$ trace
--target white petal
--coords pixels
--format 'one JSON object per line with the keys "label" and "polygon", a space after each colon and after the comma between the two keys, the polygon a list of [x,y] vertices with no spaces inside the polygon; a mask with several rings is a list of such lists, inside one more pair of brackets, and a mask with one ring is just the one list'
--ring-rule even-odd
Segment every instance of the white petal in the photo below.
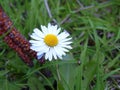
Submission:
{"label": "white petal", "polygon": [[54,25],[53,28],[55,30],[57,30],[57,25]]}
{"label": "white petal", "polygon": [[41,25],[42,32],[43,32],[45,36],[48,32],[48,31],[47,27]]}
{"label": "white petal", "polygon": [[67,42],[71,40],[73,38],[66,38],[58,41],[62,42]]}
{"label": "white petal", "polygon": [[69,50],[68,49],[64,47],[58,46],[60,50],[64,52],[68,52]]}
{"label": "white petal", "polygon": [[69,36],[70,34],[65,30],[64,29],[65,34]]}
{"label": "white petal", "polygon": [[65,38],[69,36],[70,35],[65,32],[63,32],[57,36],[59,40],[65,39]]}
{"label": "white petal", "polygon": [[59,53],[61,53],[61,57],[62,55],[66,55],[66,54],[62,49],[58,48],[57,51],[58,49]]}
{"label": "white petal", "polygon": [[59,29],[61,28],[57,29],[57,26],[52,29],[52,33],[56,35],[57,37],[58,35],[59,34],[61,29]]}
{"label": "white petal", "polygon": [[39,49],[41,48],[38,46],[31,46],[30,49],[37,51],[41,51]]}
{"label": "white petal", "polygon": [[41,47],[46,44],[42,41],[39,41],[35,43],[31,43],[32,46],[39,46]]}
{"label": "white petal", "polygon": [[45,57],[45,59],[48,59],[49,53],[48,52],[50,51],[46,52]]}
{"label": "white petal", "polygon": [[66,54],[57,46],[55,47],[54,48],[58,56],[61,56]]}
{"label": "white petal", "polygon": [[57,25],[53,25],[49,23],[48,26],[48,33],[49,33],[53,34],[58,35],[59,30],[58,32],[57,27]]}
{"label": "white petal", "polygon": [[52,25],[51,28],[53,31],[54,32],[58,31],[57,30],[57,25]]}
{"label": "white petal", "polygon": [[62,56],[58,55],[59,59],[62,59]]}
{"label": "white petal", "polygon": [[56,31],[57,35],[60,33],[61,29],[62,28],[58,28]]}
{"label": "white petal", "polygon": [[35,34],[37,33],[33,33],[29,36],[33,35],[32,36],[40,37],[38,38],[43,38],[44,37],[43,33],[42,35]]}
{"label": "white petal", "polygon": [[52,27],[51,23],[48,23],[48,28]]}
{"label": "white petal", "polygon": [[73,48],[69,45],[59,45],[63,48],[71,49]]}
{"label": "white petal", "polygon": [[40,37],[44,37],[44,34],[37,28],[36,28],[32,31],[34,31],[36,35]]}
{"label": "white petal", "polygon": [[53,51],[53,55],[54,59],[57,59],[57,56],[55,51]]}
{"label": "white petal", "polygon": [[50,48],[49,55],[49,59],[51,62],[52,58],[52,52]]}
{"label": "white petal", "polygon": [[62,53],[59,52],[59,50],[57,50],[57,47],[54,47],[54,52],[55,50],[56,56],[60,59],[62,59]]}
{"label": "white petal", "polygon": [[41,59],[44,54],[44,53],[40,55],[37,55],[37,59]]}
{"label": "white petal", "polygon": [[41,56],[39,55],[44,54],[44,51],[39,51],[38,53],[37,51],[37,56]]}
{"label": "white petal", "polygon": [[73,42],[65,42],[63,43],[59,42],[59,44],[68,45],[72,43]]}
{"label": "white petal", "polygon": [[30,40],[28,41],[32,44],[37,44],[41,43],[42,45],[43,41],[38,41],[34,40]]}
{"label": "white petal", "polygon": [[48,33],[54,34],[55,32],[54,31],[54,27],[51,25],[52,26],[48,26]]}
{"label": "white petal", "polygon": [[49,49],[50,48],[45,45],[39,46],[33,46],[33,44],[30,48],[33,50],[38,51],[42,51],[47,52]]}
{"label": "white petal", "polygon": [[52,56],[53,54],[54,59],[57,59],[56,53],[54,49],[55,48],[51,48]]}
{"label": "white petal", "polygon": [[30,43],[38,43],[40,41],[33,40],[29,40]]}
{"label": "white petal", "polygon": [[51,62],[52,58],[53,56],[55,60],[56,58],[57,60],[57,55],[54,49],[55,48],[50,48],[49,52],[46,52],[45,59],[49,59]]}
{"label": "white petal", "polygon": [[61,50],[65,52],[66,52],[70,51],[66,49],[62,47],[61,46]]}
{"label": "white petal", "polygon": [[52,54],[50,50],[47,52],[46,51],[45,58],[45,59],[49,59],[50,62],[52,59]]}
{"label": "white petal", "polygon": [[41,38],[36,35],[35,34],[34,32],[31,36],[30,34],[30,37],[36,40],[41,40]]}

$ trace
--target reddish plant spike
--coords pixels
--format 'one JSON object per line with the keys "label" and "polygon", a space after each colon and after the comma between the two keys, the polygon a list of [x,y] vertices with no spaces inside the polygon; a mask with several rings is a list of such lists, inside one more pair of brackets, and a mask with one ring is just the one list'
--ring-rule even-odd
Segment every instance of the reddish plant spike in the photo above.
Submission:
{"label": "reddish plant spike", "polygon": [[11,27],[13,23],[12,22],[3,10],[1,6],[0,7],[0,35],[1,35],[7,32]]}
{"label": "reddish plant spike", "polygon": [[8,45],[10,48],[14,49],[17,53],[27,65],[32,66],[33,66],[33,62],[32,62],[30,57],[28,55],[24,54],[21,48],[12,41],[13,40],[9,38],[11,37],[7,36],[4,38],[4,40]]}
{"label": "reddish plant spike", "polygon": [[27,39],[21,35],[20,32],[17,31],[16,28],[12,28],[11,32],[7,35],[18,45],[18,46],[22,48],[23,52],[27,54],[31,57],[36,57],[36,52],[30,49],[30,45],[29,41],[25,40]]}
{"label": "reddish plant spike", "polygon": [[[3,10],[1,6],[0,7],[0,35],[4,34],[4,33],[8,32],[9,28],[10,30],[10,32],[5,36],[4,40],[8,45],[9,46],[16,51],[23,60],[23,61],[29,65],[30,65],[34,64],[32,62],[32,58],[36,58],[37,60],[37,52],[36,52],[31,49],[30,48],[30,44],[28,40],[26,40],[26,38],[22,36],[18,30],[16,28],[12,27],[13,23],[12,22]],[[41,61],[43,62],[44,60],[43,58],[38,61],[42,60]]]}
{"label": "reddish plant spike", "polygon": [[[37,53],[31,49],[30,50],[30,45],[29,41],[25,40],[27,39],[21,35],[20,32],[17,31],[16,28],[12,28],[11,32],[7,35],[13,40],[15,44],[19,46],[21,49],[22,47],[23,52],[28,55],[28,56],[32,58],[36,58],[37,60]],[[40,63],[41,63],[45,62],[44,58],[40,58],[42,59],[39,59]]]}

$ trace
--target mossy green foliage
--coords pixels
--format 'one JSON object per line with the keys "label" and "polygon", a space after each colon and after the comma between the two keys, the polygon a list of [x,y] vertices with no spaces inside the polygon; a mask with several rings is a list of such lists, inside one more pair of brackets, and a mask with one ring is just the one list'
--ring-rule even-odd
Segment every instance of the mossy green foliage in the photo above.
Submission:
{"label": "mossy green foliage", "polygon": [[[3,42],[3,38],[1,35],[0,39],[0,90],[19,90],[23,89],[28,90],[71,90],[110,90],[113,88],[120,90],[117,78],[114,78],[116,75],[120,77],[120,37],[120,1],[118,0],[61,0],[47,0],[53,17],[61,27],[69,32],[72,37],[73,44],[72,45],[73,49],[62,59],[64,60],[50,61],[52,62],[47,61],[42,65],[34,58],[34,67],[29,67],[24,63],[22,61],[15,51],[8,47],[6,43]],[[24,36],[29,40],[30,39],[29,34],[32,33],[34,28],[40,28],[40,25],[47,25],[52,19],[48,15],[44,2],[44,0],[4,0],[0,2],[0,3],[4,9],[7,14],[11,19],[14,23],[14,25],[21,33]],[[69,18],[65,21],[62,21],[67,17]]]}

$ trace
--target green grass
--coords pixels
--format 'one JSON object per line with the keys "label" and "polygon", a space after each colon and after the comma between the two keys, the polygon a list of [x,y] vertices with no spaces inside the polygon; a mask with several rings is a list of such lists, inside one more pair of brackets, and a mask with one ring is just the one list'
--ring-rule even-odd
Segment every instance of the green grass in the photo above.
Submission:
{"label": "green grass", "polygon": [[[73,49],[64,57],[62,61],[58,60],[59,61],[50,61],[52,62],[46,61],[46,64],[40,65],[34,58],[34,67],[29,67],[24,63],[22,61],[19,57],[16,52],[9,48],[5,42],[3,42],[3,36],[0,37],[0,90],[113,90],[111,89],[119,90],[120,88],[118,81],[120,77],[120,7],[120,1],[118,0],[61,0],[48,0],[50,9],[53,17],[62,28],[68,31],[71,35],[73,39],[73,43],[72,45]],[[4,0],[0,2],[0,3],[4,9],[7,14],[11,19],[14,23],[14,25],[21,33],[24,36],[29,40],[29,35],[34,31],[32,30],[36,27],[40,28],[40,25],[47,25],[52,19],[48,15],[44,2],[44,0]],[[68,15],[68,19],[64,23],[60,23],[67,17]],[[84,7],[82,8],[77,1],[80,1]]]}

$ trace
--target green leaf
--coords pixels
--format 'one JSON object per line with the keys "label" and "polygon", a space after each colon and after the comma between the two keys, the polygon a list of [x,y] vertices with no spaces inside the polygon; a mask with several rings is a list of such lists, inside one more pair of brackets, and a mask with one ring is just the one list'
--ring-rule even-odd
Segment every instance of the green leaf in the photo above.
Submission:
{"label": "green leaf", "polygon": [[105,80],[109,77],[120,71],[120,68],[118,68],[106,74],[105,75],[103,78],[103,80]]}
{"label": "green leaf", "polygon": [[11,82],[10,82],[6,79],[1,79],[0,82],[0,90],[21,90],[21,87],[17,86],[15,83]]}
{"label": "green leaf", "polygon": [[64,90],[63,83],[62,85],[61,81],[56,82],[58,83],[57,85],[57,87],[58,85],[57,90]]}
{"label": "green leaf", "polygon": [[30,90],[45,90],[43,85],[38,78],[34,77],[31,76],[28,80],[28,83]]}
{"label": "green leaf", "polygon": [[4,71],[0,71],[0,77],[1,77],[8,73],[10,71],[6,70],[2,70]]}
{"label": "green leaf", "polygon": [[[73,90],[74,88],[75,81],[74,83],[75,77],[75,66],[76,68],[75,64],[65,63],[67,64],[59,65],[59,69],[61,80],[61,82],[62,84],[65,89],[64,90]],[[64,60],[69,62],[69,60],[74,60],[73,56],[69,54],[70,55],[66,55],[63,59],[64,59],[63,61],[64,63]],[[60,89],[62,90],[64,89]],[[60,84],[60,86],[61,86],[61,85]]]}
{"label": "green leaf", "polygon": [[90,83],[93,79],[96,72],[97,64],[96,62],[92,61],[91,61],[86,65],[86,69],[84,73],[84,85],[83,83],[84,87],[85,88],[87,88],[85,90],[87,89]]}

